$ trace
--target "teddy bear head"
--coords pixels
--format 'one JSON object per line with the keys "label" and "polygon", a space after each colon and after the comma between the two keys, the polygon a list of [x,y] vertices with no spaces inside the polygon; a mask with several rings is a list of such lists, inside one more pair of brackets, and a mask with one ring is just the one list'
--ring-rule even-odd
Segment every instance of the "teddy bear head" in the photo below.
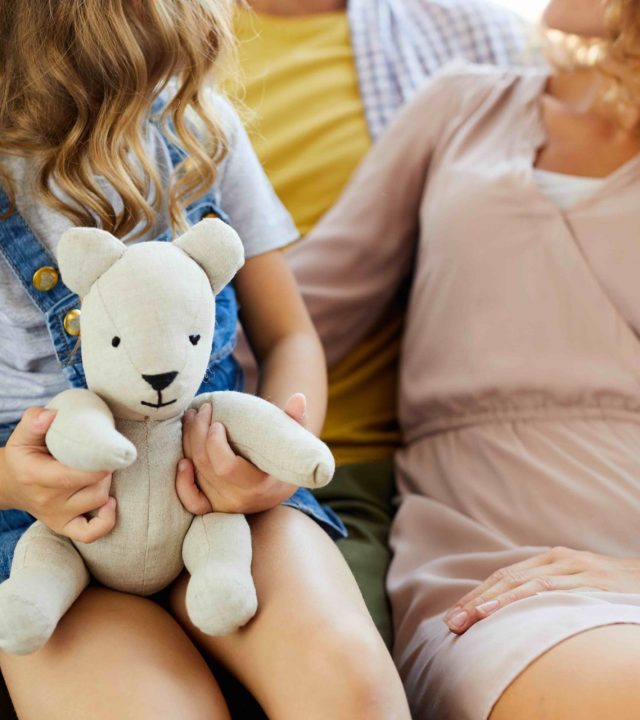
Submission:
{"label": "teddy bear head", "polygon": [[58,263],[64,283],[82,298],[80,329],[82,358],[88,387],[105,400],[116,417],[138,420],[144,419],[163,420],[179,415],[188,407],[203,379],[209,360],[213,337],[215,316],[215,296],[233,277],[244,261],[243,247],[238,235],[227,225],[218,219],[205,219],[172,242],[144,242],[127,246],[106,231],[92,228],[74,228],[63,235],[58,247]]}

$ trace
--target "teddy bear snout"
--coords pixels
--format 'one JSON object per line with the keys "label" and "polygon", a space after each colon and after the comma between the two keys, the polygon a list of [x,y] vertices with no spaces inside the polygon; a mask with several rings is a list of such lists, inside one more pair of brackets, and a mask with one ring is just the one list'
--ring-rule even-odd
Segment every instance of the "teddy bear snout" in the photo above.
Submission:
{"label": "teddy bear snout", "polygon": [[149,375],[143,374],[142,377],[156,392],[160,392],[169,387],[179,373],[174,371],[164,373]]}

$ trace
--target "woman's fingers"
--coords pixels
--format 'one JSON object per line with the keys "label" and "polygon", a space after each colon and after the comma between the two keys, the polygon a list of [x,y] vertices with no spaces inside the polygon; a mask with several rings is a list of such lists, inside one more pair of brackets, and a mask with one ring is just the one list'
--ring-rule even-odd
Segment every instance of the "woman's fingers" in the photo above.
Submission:
{"label": "woman's fingers", "polygon": [[178,464],[176,476],[176,492],[181,502],[187,511],[195,515],[202,515],[213,511],[211,503],[196,483],[195,472],[192,461],[183,458]]}
{"label": "woman's fingers", "polygon": [[460,634],[464,632],[477,622],[493,614],[497,611],[515,602],[544,592],[561,591],[569,591],[587,587],[588,583],[582,575],[540,575],[514,588],[502,593],[491,599],[476,605],[471,604],[459,609],[457,613],[453,614],[448,621],[449,628],[456,634]]}
{"label": "woman's fingers", "polygon": [[65,527],[62,534],[73,540],[84,543],[91,543],[109,533],[115,525],[116,519],[116,498],[110,497],[106,503],[98,510],[94,516],[89,518],[83,515],[77,517],[70,521]]}
{"label": "woman's fingers", "polygon": [[528,559],[500,569],[491,574],[486,580],[464,596],[449,610],[445,616],[445,620],[463,607],[486,595],[492,588],[500,583],[520,584],[524,574],[529,570],[534,570],[542,568],[547,568],[544,572],[548,572],[547,566],[554,562],[549,553],[544,553],[535,556]]}

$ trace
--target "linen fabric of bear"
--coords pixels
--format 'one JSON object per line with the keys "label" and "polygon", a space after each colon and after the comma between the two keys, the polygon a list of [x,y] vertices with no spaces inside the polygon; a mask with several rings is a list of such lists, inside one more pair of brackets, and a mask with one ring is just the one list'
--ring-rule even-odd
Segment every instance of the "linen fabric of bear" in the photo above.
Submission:
{"label": "linen fabric of bear", "polygon": [[214,419],[225,425],[231,446],[262,470],[298,486],[316,488],[328,484],[334,472],[334,459],[326,446],[277,407],[260,398],[236,392],[216,392],[194,397],[206,371],[213,339],[216,295],[233,277],[244,261],[242,243],[234,230],[218,219],[204,219],[172,243],[146,242],[128,247],[105,231],[79,227],[64,234],[58,248],[58,262],[65,285],[82,297],[81,331],[83,363],[89,389],[71,389],[56,396],[47,407],[58,411],[45,440],[50,453],[60,462],[78,471],[114,471],[111,493],[117,500],[117,522],[110,534],[90,544],[71,541],[36,521],[22,537],[16,548],[10,578],[0,585],[0,650],[16,654],[32,653],[46,643],[59,621],[93,576],[102,584],[121,591],[149,596],[165,587],[186,567],[191,575],[187,591],[187,610],[193,623],[208,635],[228,634],[246,623],[256,613],[257,601],[251,573],[251,535],[245,516],[215,513],[194,517],[181,505],[175,490],[176,467],[183,454],[181,417],[186,409],[211,402]]}

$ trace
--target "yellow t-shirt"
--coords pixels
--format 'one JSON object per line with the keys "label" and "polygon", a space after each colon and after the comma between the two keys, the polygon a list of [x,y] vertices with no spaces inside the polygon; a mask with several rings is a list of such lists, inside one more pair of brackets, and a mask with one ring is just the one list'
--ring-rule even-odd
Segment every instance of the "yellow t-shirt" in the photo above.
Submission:
{"label": "yellow t-shirt", "polygon": [[[278,195],[293,217],[303,236],[336,201],[353,172],[369,149],[371,144],[359,90],[346,12],[341,12],[295,17],[272,16],[238,9],[236,23],[239,48],[241,100],[245,104],[248,130],[258,156]],[[397,363],[402,314],[401,302],[396,302],[372,334],[329,374],[329,408],[322,438],[329,443],[339,464],[361,462],[389,457],[400,442],[396,419]]]}

